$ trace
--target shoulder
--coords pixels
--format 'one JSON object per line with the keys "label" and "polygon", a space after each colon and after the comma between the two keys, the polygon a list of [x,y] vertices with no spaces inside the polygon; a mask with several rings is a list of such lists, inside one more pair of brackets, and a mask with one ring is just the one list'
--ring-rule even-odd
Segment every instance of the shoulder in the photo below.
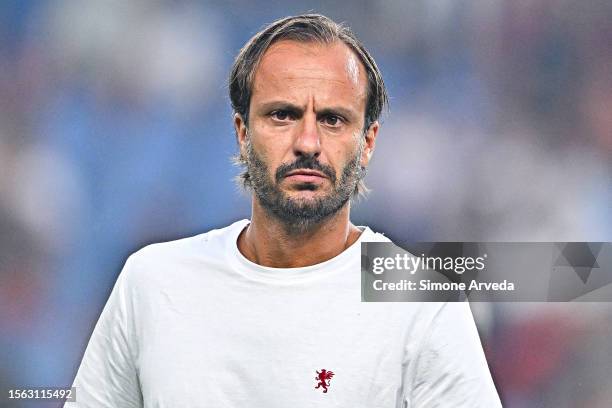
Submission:
{"label": "shoulder", "polygon": [[248,220],[240,220],[224,228],[214,229],[204,233],[193,236],[171,241],[151,244],[144,247],[128,257],[122,274],[130,275],[129,280],[135,279],[139,280],[155,278],[156,275],[177,275],[183,268],[206,264],[214,261],[223,262],[222,257],[227,253],[227,249],[237,237],[241,230],[248,224]]}
{"label": "shoulder", "polygon": [[130,256],[130,258],[135,258],[139,260],[146,259],[155,259],[160,257],[175,256],[188,256],[194,254],[200,254],[208,250],[212,247],[225,244],[233,235],[237,236],[244,226],[248,225],[248,220],[241,220],[223,228],[215,229],[193,236],[166,242],[156,243],[151,244],[144,247]]}

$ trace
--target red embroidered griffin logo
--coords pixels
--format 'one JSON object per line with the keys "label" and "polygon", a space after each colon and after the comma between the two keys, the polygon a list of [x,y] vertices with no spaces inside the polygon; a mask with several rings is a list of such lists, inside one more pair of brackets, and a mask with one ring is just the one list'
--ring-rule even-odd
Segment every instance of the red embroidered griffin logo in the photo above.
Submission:
{"label": "red embroidered griffin logo", "polygon": [[323,389],[323,393],[327,393],[328,389],[330,385],[330,381],[334,374],[332,371],[328,371],[322,368],[321,372],[317,371],[316,370],[317,375],[318,376],[314,379],[318,381],[318,383],[315,388],[316,389],[320,388],[321,386]]}

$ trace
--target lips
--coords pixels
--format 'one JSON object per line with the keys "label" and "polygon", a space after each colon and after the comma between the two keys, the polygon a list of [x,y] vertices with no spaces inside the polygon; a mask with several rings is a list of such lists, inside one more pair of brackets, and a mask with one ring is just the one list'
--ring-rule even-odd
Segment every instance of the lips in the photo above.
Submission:
{"label": "lips", "polygon": [[322,173],[318,171],[314,170],[306,169],[298,169],[300,170],[295,170],[288,173],[285,177],[298,176],[310,176],[315,177],[326,178],[326,176]]}
{"label": "lips", "polygon": [[304,183],[316,183],[320,182],[327,177],[327,176],[320,172],[315,170],[305,169],[298,169],[300,170],[295,170],[288,173],[285,178],[295,182]]}

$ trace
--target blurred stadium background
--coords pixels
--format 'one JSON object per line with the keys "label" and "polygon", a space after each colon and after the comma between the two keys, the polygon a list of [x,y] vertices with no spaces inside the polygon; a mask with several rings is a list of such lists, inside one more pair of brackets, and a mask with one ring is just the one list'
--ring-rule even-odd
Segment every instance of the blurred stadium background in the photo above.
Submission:
{"label": "blurred stadium background", "polygon": [[[0,8],[0,387],[70,385],[92,328],[127,255],[146,244],[196,234],[249,216],[249,202],[230,181],[237,171],[229,162],[235,146],[225,79],[233,57],[244,42],[263,25],[285,15],[314,11],[348,23],[371,51],[381,66],[391,97],[391,112],[386,118],[367,180],[373,194],[354,208],[354,219],[400,241],[581,241],[612,241],[612,3],[608,1],[532,0],[508,1],[459,0],[300,2],[300,6],[278,1],[156,1],[152,0],[60,1],[4,0]],[[476,304],[474,309],[491,367],[505,407],[611,407],[612,394],[612,307],[608,304]],[[1,396],[0,406],[18,406]]]}

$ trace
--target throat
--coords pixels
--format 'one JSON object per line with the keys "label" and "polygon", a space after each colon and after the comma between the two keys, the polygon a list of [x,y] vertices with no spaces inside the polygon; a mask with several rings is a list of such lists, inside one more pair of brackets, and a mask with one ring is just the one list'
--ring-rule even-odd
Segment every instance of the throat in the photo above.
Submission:
{"label": "throat", "polygon": [[262,266],[278,268],[293,268],[309,266],[324,262],[337,256],[357,241],[361,233],[359,229],[347,221],[345,225],[320,225],[316,228],[299,232],[288,230],[283,225],[258,225],[255,219],[241,233],[238,239],[238,248],[243,255],[251,261]]}

